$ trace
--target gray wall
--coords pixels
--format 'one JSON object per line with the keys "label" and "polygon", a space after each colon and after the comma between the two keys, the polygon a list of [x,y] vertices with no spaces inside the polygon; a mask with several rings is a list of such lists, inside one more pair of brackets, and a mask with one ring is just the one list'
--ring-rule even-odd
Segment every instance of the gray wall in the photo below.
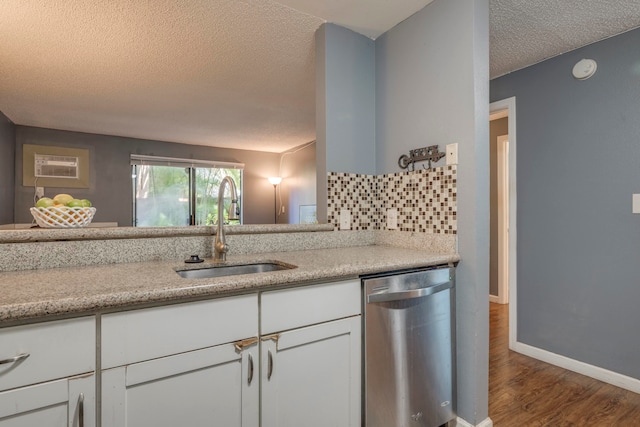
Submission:
{"label": "gray wall", "polygon": [[444,144],[459,142],[458,191],[458,249],[462,260],[457,269],[456,297],[457,345],[457,382],[458,414],[474,426],[488,417],[488,324],[489,204],[489,140],[488,0],[436,0],[376,40],[376,173],[381,174],[399,171],[398,157],[410,149],[437,143],[444,151]]}
{"label": "gray wall", "polygon": [[[375,70],[375,42],[364,36],[334,24],[323,24],[316,33],[316,109],[317,173],[318,177],[326,177],[327,172],[345,172],[371,174],[375,174]],[[317,196],[319,209],[318,214],[322,222],[326,222],[326,179],[318,179]]]}
{"label": "gray wall", "polygon": [[326,43],[330,48],[325,50],[326,96],[326,145],[327,170],[333,172],[346,172],[368,174],[375,173],[375,64],[375,44],[373,40],[345,28],[332,24],[325,24]]}
{"label": "gray wall", "polygon": [[[640,30],[634,30],[543,62],[491,81],[491,101],[516,96],[517,120],[517,251],[518,340],[526,344],[639,379],[640,375],[640,342],[637,338],[637,329],[640,322],[640,285],[640,215],[632,213],[632,193],[640,193]],[[592,78],[580,82],[571,76],[572,66],[582,58],[592,58],[598,62],[597,72]]]}
{"label": "gray wall", "polygon": [[52,196],[58,193],[68,192],[79,198],[89,198],[97,208],[95,222],[116,222],[121,226],[130,226],[132,222],[132,188],[130,162],[130,154],[154,155],[181,158],[245,163],[243,204],[244,224],[273,223],[273,188],[266,178],[278,174],[279,154],[242,150],[237,150],[101,135],[21,126],[17,126],[16,135],[15,205],[15,222],[20,223],[31,222],[32,218],[27,209],[33,204],[34,188],[22,186],[22,144],[50,145],[88,149],[90,157],[90,189],[45,188],[45,195]]}
{"label": "gray wall", "polygon": [[508,118],[497,119],[490,122],[490,137],[489,141],[490,155],[490,294],[498,296],[498,199],[497,195],[498,191],[497,186],[497,136],[508,135]]}
{"label": "gray wall", "polygon": [[14,220],[13,199],[14,201],[15,147],[15,125],[0,111],[0,225],[5,224],[12,224]]}
{"label": "gray wall", "polygon": [[295,148],[281,155],[281,175],[283,179],[281,186],[281,193],[278,194],[278,204],[281,196],[281,201],[285,209],[284,213],[280,212],[278,219],[278,223],[285,223],[296,224],[300,223],[300,205],[316,205],[316,143]]}

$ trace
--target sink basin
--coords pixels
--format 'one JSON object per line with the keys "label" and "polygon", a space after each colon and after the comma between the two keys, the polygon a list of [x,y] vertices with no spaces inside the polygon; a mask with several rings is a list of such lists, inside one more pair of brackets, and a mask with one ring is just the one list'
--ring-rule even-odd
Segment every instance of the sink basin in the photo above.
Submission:
{"label": "sink basin", "polygon": [[232,265],[224,264],[216,265],[195,269],[177,270],[176,273],[182,277],[190,279],[205,278],[211,278],[235,275],[247,274],[251,274],[284,270],[295,268],[295,266],[285,264],[276,262],[263,262],[257,263]]}

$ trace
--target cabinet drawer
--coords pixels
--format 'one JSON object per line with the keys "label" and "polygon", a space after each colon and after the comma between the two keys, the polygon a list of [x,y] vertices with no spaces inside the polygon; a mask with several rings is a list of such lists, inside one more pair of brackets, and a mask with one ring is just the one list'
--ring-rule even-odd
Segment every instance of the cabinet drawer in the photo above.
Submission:
{"label": "cabinet drawer", "polygon": [[63,320],[0,329],[0,360],[10,359],[25,353],[30,356],[13,363],[0,364],[0,390],[6,390],[27,385],[80,374],[95,371],[95,351],[96,345],[94,316],[86,318]]}
{"label": "cabinet drawer", "polygon": [[207,347],[250,337],[257,336],[258,314],[257,294],[248,295],[145,309],[110,314],[102,316],[102,368],[105,369]]}
{"label": "cabinet drawer", "polygon": [[267,334],[356,315],[361,314],[361,284],[359,279],[274,291],[264,292],[261,297],[262,317],[261,334]]}

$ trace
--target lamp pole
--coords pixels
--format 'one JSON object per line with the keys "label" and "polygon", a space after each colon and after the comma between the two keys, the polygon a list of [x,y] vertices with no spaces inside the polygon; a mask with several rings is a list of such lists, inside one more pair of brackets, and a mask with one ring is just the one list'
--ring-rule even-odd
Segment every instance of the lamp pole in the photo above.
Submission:
{"label": "lamp pole", "polygon": [[274,190],[274,224],[277,224],[277,188],[276,190],[277,184],[273,184]]}
{"label": "lamp pole", "polygon": [[277,224],[278,209],[277,202],[277,185],[278,185],[282,182],[282,178],[280,177],[269,177],[268,179],[271,184],[273,185],[274,189],[274,224]]}

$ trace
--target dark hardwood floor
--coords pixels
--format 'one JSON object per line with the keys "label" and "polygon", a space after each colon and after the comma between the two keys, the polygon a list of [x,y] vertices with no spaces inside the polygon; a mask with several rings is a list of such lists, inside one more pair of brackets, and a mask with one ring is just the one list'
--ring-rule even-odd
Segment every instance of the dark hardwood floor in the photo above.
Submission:
{"label": "dark hardwood floor", "polygon": [[613,386],[602,382],[525,356],[508,350],[508,305],[490,304],[490,352],[489,375],[489,415],[496,427],[537,426],[640,426],[640,395]]}

